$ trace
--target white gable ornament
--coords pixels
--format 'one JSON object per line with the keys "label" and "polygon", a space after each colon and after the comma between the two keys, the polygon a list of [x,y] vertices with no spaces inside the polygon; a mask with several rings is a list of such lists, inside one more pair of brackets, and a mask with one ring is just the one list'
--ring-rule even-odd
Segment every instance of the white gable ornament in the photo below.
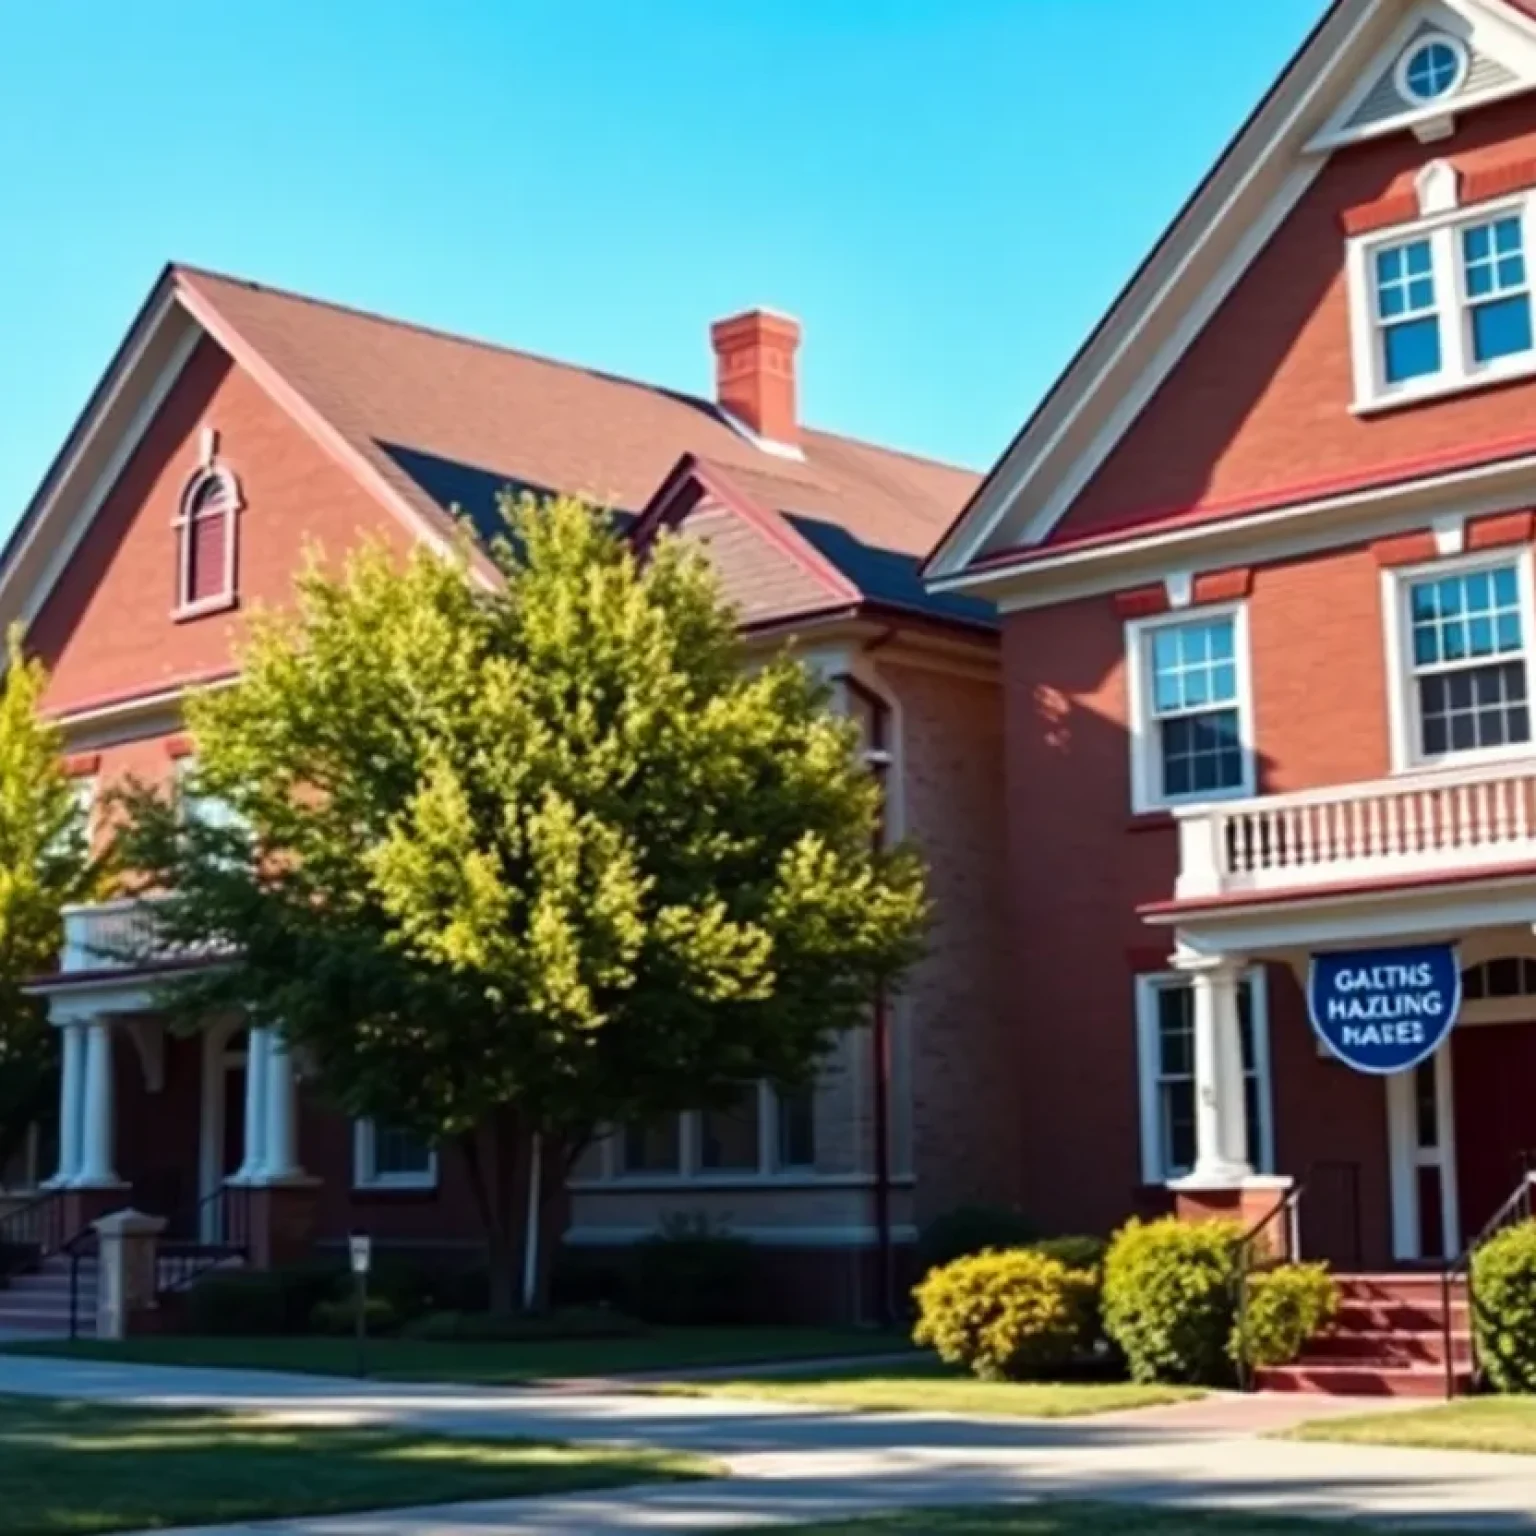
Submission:
{"label": "white gable ornament", "polygon": [[1414,179],[1420,215],[1424,217],[1453,211],[1460,206],[1460,174],[1449,161],[1435,160],[1423,167]]}

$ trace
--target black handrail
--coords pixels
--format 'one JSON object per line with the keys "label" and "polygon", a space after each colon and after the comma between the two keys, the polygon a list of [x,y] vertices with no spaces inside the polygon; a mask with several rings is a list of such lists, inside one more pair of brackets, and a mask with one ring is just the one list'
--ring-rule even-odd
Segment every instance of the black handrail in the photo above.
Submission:
{"label": "black handrail", "polygon": [[28,1271],[61,1248],[64,1238],[64,1193],[56,1189],[41,1192],[0,1217],[0,1285],[4,1285],[14,1276]]}
{"label": "black handrail", "polygon": [[1293,1261],[1299,1257],[1300,1239],[1300,1207],[1308,1182],[1303,1180],[1294,1184],[1266,1215],[1243,1234],[1237,1244],[1237,1355],[1236,1362],[1239,1391],[1248,1392],[1252,1385],[1248,1344],[1249,1282],[1256,1266],[1254,1260],[1260,1241],[1283,1216],[1287,1219],[1285,1259]]}
{"label": "black handrail", "polygon": [[[250,1252],[250,1191],[246,1186],[225,1184],[197,1202],[192,1210],[187,1229],[199,1234],[196,1238],[162,1240],[158,1250],[156,1285],[157,1294],[185,1291],[204,1274],[235,1259],[247,1260]],[[214,1219],[207,1223],[216,1235],[209,1239],[202,1238],[205,1213],[214,1213]]]}
{"label": "black handrail", "polygon": [[1475,1287],[1474,1262],[1478,1251],[1499,1232],[1516,1223],[1531,1220],[1536,1211],[1536,1172],[1527,1170],[1523,1175],[1520,1184],[1458,1256],[1447,1263],[1441,1274],[1443,1345],[1447,1400],[1457,1396],[1457,1374],[1454,1356],[1454,1331],[1452,1323],[1453,1292],[1459,1278],[1464,1279],[1467,1294],[1470,1343],[1469,1365],[1472,1380],[1475,1385],[1481,1376],[1478,1346],[1479,1313]]}
{"label": "black handrail", "polygon": [[88,1225],[77,1232],[61,1245],[60,1252],[69,1258],[70,1266],[69,1303],[69,1337],[72,1342],[79,1337],[80,1266],[84,1258],[89,1255],[93,1256],[99,1253],[98,1239],[94,1226]]}

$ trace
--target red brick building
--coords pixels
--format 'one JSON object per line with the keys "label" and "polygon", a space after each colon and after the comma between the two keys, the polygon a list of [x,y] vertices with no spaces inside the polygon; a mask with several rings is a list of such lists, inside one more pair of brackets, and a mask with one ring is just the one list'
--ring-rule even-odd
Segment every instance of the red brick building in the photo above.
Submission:
{"label": "red brick building", "polygon": [[[869,753],[889,784],[889,825],[928,851],[938,916],[928,957],[889,1012],[888,1066],[880,1071],[869,1030],[842,1041],[808,1096],[752,1087],[737,1110],[619,1132],[593,1148],[576,1175],[572,1244],[613,1245],[653,1231],[666,1215],[705,1213],[757,1241],[785,1311],[869,1311],[871,1256],[884,1234],[899,1248],[927,1216],[963,1199],[1011,1199],[1018,1169],[995,997],[1003,950],[1002,749],[995,618],[988,603],[926,592],[917,565],[977,483],[974,474],[807,427],[796,410],[797,324],[756,310],[713,327],[718,394],[702,399],[201,272],[172,267],[162,276],[23,518],[0,564],[0,618],[20,621],[53,675],[45,705],[66,731],[72,771],[92,798],[125,773],[164,779],[195,749],[179,719],[186,692],[233,675],[234,647],[252,605],[287,603],[306,544],[332,558],[364,536],[445,548],[456,508],[490,529],[500,489],[578,493],[634,522],[668,525],[705,546],[754,646],[796,643],[865,724]],[[131,904],[71,910],[60,970],[43,988],[64,1046],[57,1151],[38,1145],[12,1182],[47,1182],[56,1240],[104,1209],[130,1204],[170,1219],[173,1232],[212,1240],[228,1232],[232,1189],[240,1190],[258,1263],[367,1229],[382,1245],[472,1249],[479,1223],[457,1162],[387,1127],[350,1123],[316,1096],[277,1034],[214,1018],[196,1039],[169,1033],[156,1010],[155,979],[113,959],[112,941],[137,921]],[[886,1119],[888,1156],[877,1156],[874,1126]]]}
{"label": "red brick building", "polygon": [[[1049,1226],[1103,1230],[1136,1209],[1272,1206],[1276,1190],[1303,1179],[1302,1246],[1355,1267],[1459,1253],[1536,1161],[1536,783],[1529,702],[1536,642],[1531,546],[1536,521],[1536,352],[1528,262],[1536,245],[1536,4],[1509,0],[1337,0],[944,537],[926,567],[932,591],[987,598],[1002,615],[1011,931],[1008,983],[1026,1207]],[[1393,1072],[1356,1070],[1311,1030],[1305,988],[1314,957],[1454,944],[1463,997],[1450,1035],[1423,1061]]]}

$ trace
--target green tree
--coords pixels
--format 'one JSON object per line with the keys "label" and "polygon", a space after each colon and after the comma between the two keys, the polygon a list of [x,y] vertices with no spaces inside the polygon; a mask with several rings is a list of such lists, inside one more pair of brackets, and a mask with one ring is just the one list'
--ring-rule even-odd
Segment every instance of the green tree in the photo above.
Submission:
{"label": "green tree", "polygon": [[98,895],[105,871],[90,855],[86,810],[64,770],[61,733],[40,714],[39,704],[48,679],[42,663],[24,657],[19,629],[7,636],[7,665],[0,691],[0,1168],[19,1148],[32,1122],[49,1119],[56,1109],[57,1041],[40,1000],[25,991],[26,984],[55,965],[62,945],[62,907]]}
{"label": "green tree", "polygon": [[402,562],[368,545],[332,577],[312,561],[299,582],[296,612],[254,620],[237,685],[201,694],[188,709],[198,753],[189,788],[228,806],[228,816],[179,816],[169,798],[141,786],[130,794],[126,861],[171,898],[157,905],[161,941],[230,944],[240,962],[177,982],[172,1001],[181,1012],[234,1003],[283,1030],[305,1065],[347,1111],[411,1129],[462,1152],[486,1223],[495,1306],[512,1305],[535,1136],[543,1152],[542,1222],[553,1223],[570,1163],[598,1128],[728,1101],[750,1080],[803,1081],[839,1031],[863,1023],[875,987],[893,983],[917,955],[925,916],[922,869],[910,850],[874,851],[879,791],[858,761],[853,727],[830,711],[826,689],[788,657],[751,666],[705,562],[664,537],[642,562],[588,506],[564,499],[503,504],[509,531],[490,550],[501,580],[473,580],[470,567],[422,552]]}

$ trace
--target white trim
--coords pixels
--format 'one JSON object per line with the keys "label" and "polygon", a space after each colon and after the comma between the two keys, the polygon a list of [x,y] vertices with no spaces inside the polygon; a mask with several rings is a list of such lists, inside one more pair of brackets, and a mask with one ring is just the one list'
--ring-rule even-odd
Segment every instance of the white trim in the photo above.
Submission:
{"label": "white trim", "polygon": [[378,1173],[375,1167],[377,1123],[369,1117],[353,1120],[352,1189],[363,1192],[436,1190],[439,1179],[439,1159],[436,1147],[428,1147],[428,1165],[425,1170],[410,1172]]}
{"label": "white trim", "polygon": [[[1124,628],[1126,665],[1127,731],[1130,756],[1131,809],[1134,815],[1213,800],[1251,798],[1256,792],[1256,756],[1254,748],[1254,708],[1246,600],[1238,601],[1126,621]],[[1243,761],[1243,780],[1229,790],[1169,797],[1160,790],[1155,724],[1150,695],[1151,676],[1147,658],[1151,637],[1160,630],[1225,619],[1232,619],[1237,690],[1236,704]]]}
{"label": "white trim", "polygon": [[[1171,969],[1154,972],[1139,972],[1134,978],[1134,1015],[1138,1085],[1140,1166],[1143,1185],[1159,1185],[1187,1178],[1191,1170],[1173,1170],[1164,1165],[1160,1092],[1161,1076],[1158,997],[1163,990],[1193,987],[1189,972]],[[1259,1126],[1249,1126],[1249,1144],[1256,1154],[1255,1164],[1258,1175],[1273,1176],[1276,1162],[1269,996],[1266,969],[1261,963],[1244,968],[1241,982],[1249,987],[1253,1049],[1253,1072],[1258,1088]]]}
{"label": "white trim", "polygon": [[[1531,277],[1531,261],[1536,258],[1536,188],[1464,206],[1450,206],[1411,221],[1348,238],[1345,259],[1349,307],[1354,398],[1349,410],[1365,416],[1536,374],[1536,296]],[[1472,355],[1471,320],[1476,303],[1467,293],[1465,267],[1459,236],[1464,230],[1513,216],[1519,218],[1527,277],[1523,292],[1532,310],[1533,346],[1480,364]],[[1429,243],[1441,358],[1440,369],[1394,384],[1386,381],[1381,340],[1384,324],[1377,317],[1375,258],[1378,252],[1422,240]],[[1519,289],[1481,301],[1518,294]]]}
{"label": "white trim", "polygon": [[[196,349],[201,334],[195,326],[189,326],[173,345],[168,358],[151,383],[37,578],[29,586],[18,617],[29,626],[52,591]],[[116,403],[172,305],[168,302],[158,312],[140,346],[136,349],[108,398],[101,403],[94,422],[58,483],[64,485],[90,445],[101,421]],[[51,504],[57,502],[57,491],[39,514],[20,548],[16,550],[8,564],[8,573],[21,571],[28,553],[50,519]],[[4,600],[6,581],[0,581],[0,603]]]}
{"label": "white trim", "polygon": [[806,457],[802,448],[797,444],[782,442],[762,436],[754,431],[745,421],[722,405],[717,404],[716,408],[721,416],[737,433],[753,446],[771,456],[796,462],[804,462]]}
{"label": "white trim", "polygon": [[1410,589],[1415,582],[1515,565],[1518,586],[1528,708],[1536,712],[1536,574],[1530,545],[1497,547],[1452,559],[1382,569],[1380,579],[1391,769],[1394,775],[1447,767],[1530,758],[1536,750],[1536,740],[1495,748],[1450,752],[1429,759],[1421,753],[1415,673],[1410,663],[1411,643]]}
{"label": "white trim", "polygon": [[[1399,95],[1407,104],[1444,110],[1465,83],[1471,67],[1471,53],[1465,41],[1443,30],[1436,30],[1415,38],[1404,48],[1393,68],[1393,83]],[[1446,46],[1455,57],[1455,71],[1449,86],[1429,98],[1418,94],[1409,83],[1408,76],[1410,65],[1424,49],[1437,45]]]}
{"label": "white trim", "polygon": [[1393,1258],[1399,1261],[1416,1261],[1423,1253],[1417,1181],[1417,1110],[1415,1075],[1410,1071],[1385,1078],[1386,1109]]}

